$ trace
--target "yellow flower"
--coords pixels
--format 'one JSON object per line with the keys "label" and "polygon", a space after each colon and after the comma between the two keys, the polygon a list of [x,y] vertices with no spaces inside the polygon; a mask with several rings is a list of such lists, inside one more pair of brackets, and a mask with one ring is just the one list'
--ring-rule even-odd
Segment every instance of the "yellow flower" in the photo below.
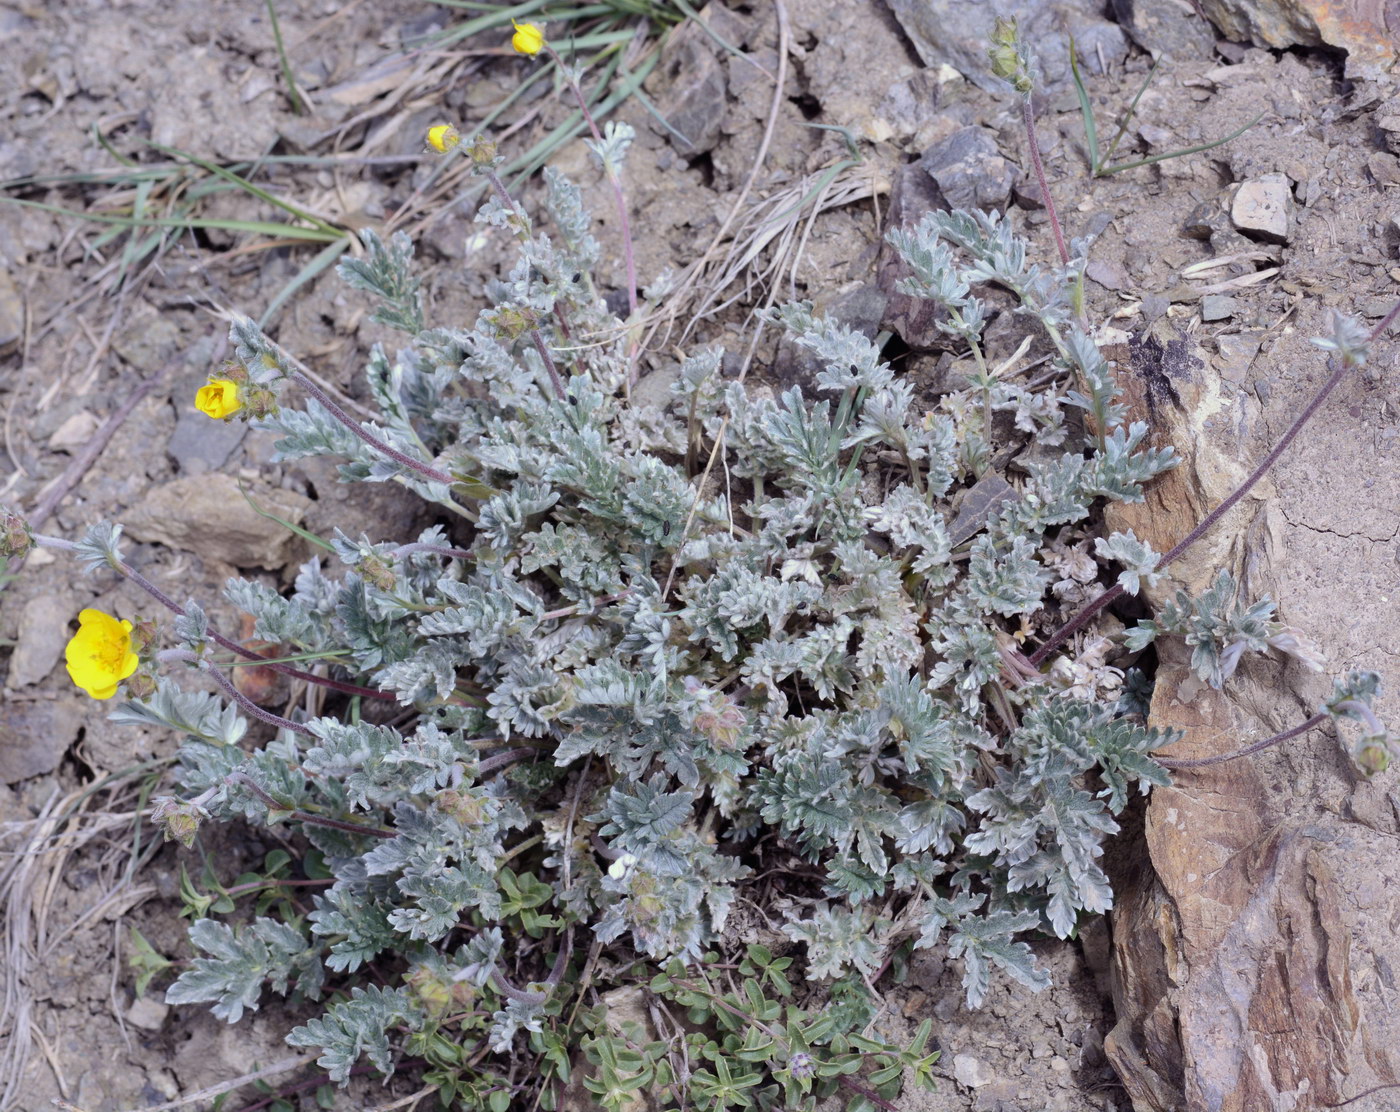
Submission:
{"label": "yellow flower", "polygon": [[236,413],[244,407],[240,396],[238,384],[229,379],[212,379],[208,384],[200,388],[197,394],[195,404],[199,410],[214,419],[223,419]]}
{"label": "yellow flower", "polygon": [[512,20],[515,31],[511,41],[514,49],[519,53],[533,56],[539,53],[543,46],[545,41],[543,33],[540,28],[530,23],[521,24]]}
{"label": "yellow flower", "polygon": [[107,699],[115,694],[118,684],[136,671],[139,660],[131,645],[132,622],[118,620],[99,610],[88,608],[79,613],[80,628],[67,644],[65,654],[67,670],[74,683],[95,699]]}
{"label": "yellow flower", "polygon": [[427,144],[442,154],[460,144],[461,135],[452,124],[440,124],[430,127],[427,133]]}

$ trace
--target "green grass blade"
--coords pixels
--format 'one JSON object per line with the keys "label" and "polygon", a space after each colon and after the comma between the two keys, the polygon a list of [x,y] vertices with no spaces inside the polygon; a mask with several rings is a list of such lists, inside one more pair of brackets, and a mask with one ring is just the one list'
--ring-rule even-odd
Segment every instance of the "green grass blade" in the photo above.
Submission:
{"label": "green grass blade", "polygon": [[265,0],[284,83],[286,83],[293,113],[299,116],[305,114],[305,106],[295,81],[280,29],[280,26],[272,0]]}
{"label": "green grass blade", "polygon": [[670,123],[648,97],[638,88],[633,91],[633,96],[652,117],[671,135],[688,147],[694,147],[693,142],[687,137],[682,134],[674,127]]}
{"label": "green grass blade", "polygon": [[326,550],[334,552],[334,546],[317,535],[263,508],[255,501],[241,482],[238,483],[239,490],[251,508],[259,515],[280,524],[292,532],[306,540]]}
{"label": "green grass blade", "polygon": [[[508,28],[513,20],[524,20],[547,6],[549,0],[528,0],[522,3],[487,13],[446,31],[436,41],[438,46],[447,46],[484,31]],[[457,8],[476,7],[456,0],[432,0],[436,5]]]}
{"label": "green grass blade", "polygon": [[[143,244],[149,244],[149,237],[140,241],[136,235],[130,235],[124,246],[120,268],[125,273],[144,255]],[[131,213],[133,220],[144,221],[153,182],[146,180],[138,184],[132,206]]]}
{"label": "green grass blade", "polygon": [[127,167],[136,168],[138,163],[117,151],[102,133],[95,121],[92,126],[93,135],[100,146],[116,161],[120,164]]}
{"label": "green grass blade", "polygon": [[1069,57],[1073,82],[1080,106],[1090,161],[1091,175],[1098,175],[1101,165],[1096,126],[1089,96],[1080,74],[1077,62],[1077,55],[1074,41],[1072,35],[1069,40]]}
{"label": "green grass blade", "polygon": [[744,53],[735,45],[730,43],[711,27],[708,22],[702,19],[694,7],[686,0],[674,0],[676,6],[684,15],[688,19],[699,26],[704,34],[717,44],[720,48],[735,57],[755,65],[752,57]]}
{"label": "green grass blade", "polygon": [[106,214],[85,212],[45,203],[15,198],[0,198],[0,202],[29,207],[57,215],[69,216],[97,223],[107,224],[125,228],[202,228],[221,229],[282,238],[327,243],[343,238],[345,233],[334,229],[324,230],[279,223],[211,218],[181,217],[149,217],[142,219]]}
{"label": "green grass blade", "polygon": [[343,232],[314,215],[254,184],[250,181],[209,160],[147,140],[147,145],[171,157],[191,163],[235,185],[240,189],[284,211],[298,219],[306,221],[332,238],[339,237]]}
{"label": "green grass blade", "polygon": [[1105,176],[1171,159],[1205,151],[1222,145],[1236,138],[1260,122],[1267,112],[1262,112],[1256,117],[1222,138],[1203,144],[1164,153],[1128,163],[1107,167],[1101,171],[1101,176]]}
{"label": "green grass blade", "polygon": [[1111,161],[1117,146],[1126,132],[1140,99],[1150,84],[1161,63],[1160,57],[1153,65],[1141,86],[1130,103],[1127,111],[1104,156],[1104,163]]}
{"label": "green grass blade", "polygon": [[331,266],[350,246],[351,238],[347,235],[328,245],[303,267],[299,273],[276,295],[258,320],[258,326],[264,329],[288,299],[300,288]]}

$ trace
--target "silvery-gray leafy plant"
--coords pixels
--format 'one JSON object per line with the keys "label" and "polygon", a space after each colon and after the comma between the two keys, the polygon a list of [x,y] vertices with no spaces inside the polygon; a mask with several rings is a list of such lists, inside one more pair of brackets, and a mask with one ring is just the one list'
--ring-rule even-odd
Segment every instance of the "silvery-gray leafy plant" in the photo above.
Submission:
{"label": "silvery-gray leafy plant", "polygon": [[[1164,559],[1129,532],[1091,541],[1085,522],[1102,501],[1133,501],[1177,456],[1147,447],[1076,307],[1084,245],[1064,267],[1043,267],[995,213],[934,212],[889,238],[910,268],[904,291],[937,302],[950,344],[966,352],[970,373],[928,408],[867,337],[791,304],[773,316],[821,365],[808,387],[776,392],[726,376],[719,350],[699,350],[674,367],[661,405],[634,401],[635,353],[589,277],[599,255],[576,188],[546,170],[551,234],[537,233],[494,178],[495,151],[478,139],[466,153],[497,190],[478,218],[518,237],[521,257],[473,328],[426,327],[407,238],[364,235],[366,256],[340,270],[407,339],[395,354],[376,347],[365,370],[378,419],[354,421],[246,318],[232,325],[237,361],[200,405],[279,433],[279,459],[337,455],[345,482],[394,482],[442,509],[441,521],[415,538],[335,535],[282,595],[250,580],[229,580],[225,597],[256,620],[255,636],[312,670],[272,666],[344,694],[323,716],[288,720],[254,704],[225,676],[221,653],[249,651],[215,631],[198,603],[172,601],[176,647],[147,652],[113,720],[166,725],[182,733],[178,794],[157,801],[154,817],[187,845],[210,820],[291,827],[313,887],[306,915],[261,888],[255,915],[187,889],[196,955],[166,993],[234,1023],[272,992],[323,1003],[324,1012],[287,1035],[342,1083],[362,1057],[385,1074],[407,1053],[448,1100],[467,1108],[556,1107],[575,1073],[604,1108],[624,1108],[644,1086],[666,1107],[799,1106],[839,1090],[854,1108],[888,1107],[906,1075],[929,1082],[928,1024],[902,1049],[871,1038],[875,980],[912,950],[943,946],[961,964],[968,1003],[981,1004],[998,970],[1037,991],[1047,984],[1026,939],[1072,936],[1081,916],[1108,911],[1114,898],[1099,858],[1132,794],[1169,781],[1152,753],[1177,735],[1144,726],[1144,677],[1115,667],[1159,636],[1187,636],[1201,677],[1219,685],[1245,652],[1298,647],[1266,602],[1243,605],[1226,575],[1198,600],[1182,595],[1117,650],[1104,637],[1043,668],[1020,650],[1072,615],[1110,564],[1119,594],[1157,581]],[[1029,378],[1016,356],[994,367],[982,351],[989,285],[1008,290],[1051,339],[1053,373]],[[1368,710],[1375,677],[1352,676],[1320,713],[1363,722],[1362,764],[1382,761],[1390,741]],[[97,525],[76,549],[93,566],[112,566],[156,591],[121,559],[118,527]],[[602,990],[650,994],[654,1028],[615,1023]],[[197,668],[225,694],[191,693],[171,676]],[[1334,357],[1359,359],[1366,339],[1339,325]],[[603,153],[620,163],[629,135],[615,128]],[[782,893],[739,923],[735,903]],[[95,655],[95,689],[122,681]],[[274,728],[250,743],[248,715]],[[129,636],[109,617],[102,644]]]}

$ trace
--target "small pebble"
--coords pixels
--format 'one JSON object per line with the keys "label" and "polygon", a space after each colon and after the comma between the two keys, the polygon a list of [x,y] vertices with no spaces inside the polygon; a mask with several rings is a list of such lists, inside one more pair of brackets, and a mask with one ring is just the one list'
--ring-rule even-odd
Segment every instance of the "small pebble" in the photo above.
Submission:
{"label": "small pebble", "polygon": [[1201,299],[1201,314],[1203,322],[1211,322],[1227,319],[1235,314],[1237,307],[1237,301],[1232,297],[1217,295],[1209,295]]}
{"label": "small pebble", "polygon": [[1231,219],[1237,229],[1246,235],[1272,242],[1285,243],[1289,237],[1293,200],[1290,184],[1286,176],[1280,173],[1272,173],[1244,182],[1236,193],[1231,206]]}
{"label": "small pebble", "polygon": [[975,1088],[986,1085],[990,1080],[985,1074],[983,1064],[972,1055],[960,1054],[953,1058],[953,1072],[955,1080],[960,1084],[968,1088]]}

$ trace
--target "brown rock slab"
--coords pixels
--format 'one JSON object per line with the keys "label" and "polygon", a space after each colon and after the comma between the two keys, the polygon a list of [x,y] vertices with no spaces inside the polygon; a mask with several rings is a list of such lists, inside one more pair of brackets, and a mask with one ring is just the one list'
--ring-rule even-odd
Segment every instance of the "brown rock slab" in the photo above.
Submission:
{"label": "brown rock slab", "polygon": [[[1393,962],[1394,873],[1400,821],[1393,809],[1363,807],[1387,785],[1359,783],[1327,730],[1243,759],[1174,773],[1172,787],[1153,790],[1144,815],[1145,857],[1132,859],[1114,876],[1113,991],[1118,1021],[1103,1047],[1138,1112],[1246,1112],[1337,1106],[1368,1089],[1400,1079],[1400,1021],[1385,971]],[[1111,507],[1109,529],[1133,528],[1162,551],[1233,488],[1261,449],[1242,432],[1255,420],[1242,393],[1225,389],[1189,341],[1177,348],[1163,321],[1117,356],[1135,418],[1150,422],[1155,442],[1174,444],[1184,463],[1149,488],[1146,504]],[[1204,685],[1189,671],[1190,648],[1177,639],[1162,639],[1149,724],[1184,731],[1184,739],[1162,755],[1190,759],[1224,754],[1297,724],[1311,713],[1331,684],[1279,661],[1250,658],[1222,692]],[[1284,526],[1261,485],[1204,540],[1171,566],[1171,574],[1195,594],[1222,566],[1231,570],[1252,599],[1266,593],[1283,560]]]}
{"label": "brown rock slab", "polygon": [[1400,15],[1387,0],[1198,0],[1201,11],[1230,39],[1248,41],[1278,49],[1300,46],[1332,46],[1348,51],[1347,76],[1374,76],[1395,66],[1400,46]]}
{"label": "brown rock slab", "polygon": [[[127,534],[137,540],[164,544],[239,567],[279,568],[285,563],[294,534],[279,523],[257,513],[247,501],[233,476],[218,473],[184,478],[155,487],[124,519]],[[299,525],[311,505],[309,500],[292,492],[249,484],[249,493],[266,511]]]}

